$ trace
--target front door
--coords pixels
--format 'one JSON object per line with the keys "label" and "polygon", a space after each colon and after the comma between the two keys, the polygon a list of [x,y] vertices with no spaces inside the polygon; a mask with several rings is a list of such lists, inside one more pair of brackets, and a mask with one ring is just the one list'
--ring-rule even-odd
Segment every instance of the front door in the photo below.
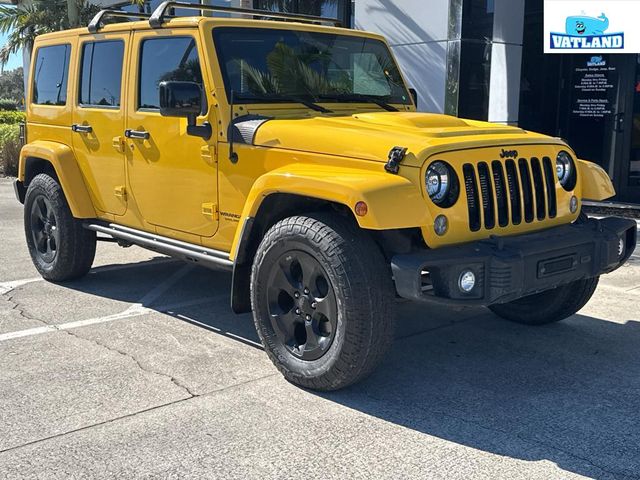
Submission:
{"label": "front door", "polygon": [[[214,147],[200,137],[190,136],[186,133],[187,119],[161,116],[159,112],[159,82],[172,80],[197,82],[207,91],[201,68],[202,62],[197,33],[181,29],[173,30],[135,32],[133,39],[132,66],[129,81],[130,94],[125,143],[129,157],[128,169],[131,192],[145,220],[154,225],[175,231],[207,237],[213,236],[217,229],[217,169]],[[217,133],[215,129],[217,122],[213,121],[214,131],[211,142],[215,141]],[[202,117],[197,120],[201,123],[208,117]]]}
{"label": "front door", "polygon": [[628,66],[628,72],[625,76],[626,81],[623,86],[625,111],[624,120],[622,142],[618,164],[616,188],[618,192],[617,198],[621,201],[640,204],[640,55],[625,55]]}
{"label": "front door", "polygon": [[127,208],[125,189],[125,159],[122,142],[122,136],[125,124],[125,111],[120,99],[125,98],[123,86],[126,73],[123,63],[130,35],[128,32],[81,36],[79,43],[79,76],[73,116],[73,144],[76,157],[84,175],[95,206],[100,212],[123,216]]}

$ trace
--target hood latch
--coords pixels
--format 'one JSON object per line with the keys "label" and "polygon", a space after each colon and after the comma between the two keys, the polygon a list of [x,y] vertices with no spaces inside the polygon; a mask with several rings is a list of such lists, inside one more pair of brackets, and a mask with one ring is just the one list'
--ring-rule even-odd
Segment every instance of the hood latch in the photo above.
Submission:
{"label": "hood latch", "polygon": [[394,174],[398,174],[400,166],[400,164],[405,157],[408,149],[405,147],[401,147],[397,146],[392,148],[389,154],[387,163],[385,165],[385,170],[390,173]]}

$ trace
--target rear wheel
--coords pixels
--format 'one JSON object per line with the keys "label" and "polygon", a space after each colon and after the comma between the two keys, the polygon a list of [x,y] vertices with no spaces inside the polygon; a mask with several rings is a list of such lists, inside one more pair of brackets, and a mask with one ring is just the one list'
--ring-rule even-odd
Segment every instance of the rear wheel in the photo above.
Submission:
{"label": "rear wheel", "polygon": [[600,277],[595,277],[587,279],[580,280],[546,291],[503,304],[496,304],[489,307],[494,313],[503,318],[513,322],[530,325],[542,325],[560,321],[574,314],[586,305],[595,291]]}
{"label": "rear wheel", "polygon": [[53,281],[71,280],[85,275],[90,269],[94,259],[96,247],[96,233],[83,228],[81,222],[73,217],[61,187],[55,179],[46,174],[39,174],[30,182],[25,199],[24,212],[24,220],[26,240],[33,263],[43,278]]}
{"label": "rear wheel", "polygon": [[373,241],[354,225],[344,219],[322,214],[315,214],[307,217],[292,217],[279,222],[268,231],[258,249],[252,271],[251,296],[256,328],[267,353],[272,361],[288,380],[297,385],[318,390],[334,390],[345,387],[366,377],[380,362],[393,341],[394,291],[390,271],[383,256]]}

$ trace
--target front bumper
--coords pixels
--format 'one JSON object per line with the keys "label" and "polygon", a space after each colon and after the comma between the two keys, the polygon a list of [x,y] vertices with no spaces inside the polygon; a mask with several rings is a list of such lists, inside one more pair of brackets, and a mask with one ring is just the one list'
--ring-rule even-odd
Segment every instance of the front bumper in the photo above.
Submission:
{"label": "front bumper", "polygon": [[[636,247],[637,225],[634,220],[611,217],[600,220],[590,219],[586,223],[565,225],[534,233],[508,237],[494,237],[473,243],[393,256],[391,263],[396,289],[399,296],[407,299],[461,305],[488,305],[508,302],[578,280],[597,276],[617,269],[630,257]],[[459,289],[459,280],[462,273],[470,269],[477,279],[474,287],[468,294]]]}

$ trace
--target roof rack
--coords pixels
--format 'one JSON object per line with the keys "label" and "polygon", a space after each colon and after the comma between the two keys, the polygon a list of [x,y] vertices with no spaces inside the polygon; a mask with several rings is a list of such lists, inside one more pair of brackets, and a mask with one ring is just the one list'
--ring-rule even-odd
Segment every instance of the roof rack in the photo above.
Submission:
{"label": "roof rack", "polygon": [[151,17],[151,15],[146,13],[126,12],[121,10],[107,9],[103,9],[97,13],[89,23],[88,28],[89,32],[94,34],[98,32],[98,30],[104,26],[104,19],[108,17],[123,18],[130,18],[147,19]]}
{"label": "roof rack", "polygon": [[149,21],[151,28],[160,28],[164,22],[165,16],[170,9],[177,8],[216,12],[234,13],[242,15],[266,17],[272,19],[287,21],[288,20],[316,24],[326,24],[339,27],[343,25],[338,19],[301,14],[293,14],[241,8],[188,3],[177,1],[165,1],[157,7],[150,17]]}

